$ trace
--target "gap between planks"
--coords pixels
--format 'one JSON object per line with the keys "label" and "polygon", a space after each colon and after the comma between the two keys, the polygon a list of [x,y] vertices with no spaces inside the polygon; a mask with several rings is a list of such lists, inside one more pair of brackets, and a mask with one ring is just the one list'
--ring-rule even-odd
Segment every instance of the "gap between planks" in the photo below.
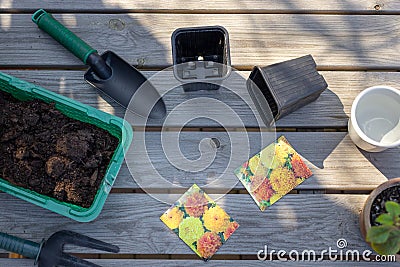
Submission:
{"label": "gap between planks", "polygon": [[[53,13],[66,12],[79,12],[102,13],[118,12],[173,13],[207,13],[211,14],[226,13],[256,13],[260,14],[271,13],[314,13],[329,14],[334,13],[339,14],[366,13],[364,14],[374,13],[389,12],[396,13],[400,12],[400,6],[396,0],[368,0],[346,1],[337,0],[333,1],[303,0],[272,0],[267,3],[257,0],[228,1],[224,0],[209,1],[205,0],[191,0],[185,1],[185,6],[178,0],[169,1],[161,6],[158,1],[152,0],[138,0],[133,2],[128,0],[105,0],[69,1],[51,0],[47,2],[46,8]],[[26,12],[33,11],[38,8],[38,4],[33,1],[19,0],[21,1],[5,1],[0,7],[0,11],[5,12]]]}
{"label": "gap between planks", "polygon": [[[152,14],[293,14],[338,15],[400,15],[400,11],[396,10],[383,10],[381,5],[377,4],[369,10],[328,10],[307,9],[309,10],[295,9],[291,10],[287,9],[268,9],[239,9],[216,9],[212,10],[208,9],[143,9],[139,8],[135,9],[123,9],[119,8],[101,9],[85,9],[83,8],[78,10],[74,9],[58,9],[46,8],[46,11],[55,14],[62,14],[66,13],[75,14],[128,14],[130,13],[135,14],[139,13]],[[0,14],[33,14],[37,9],[30,8],[26,9],[16,8],[1,8]]]}

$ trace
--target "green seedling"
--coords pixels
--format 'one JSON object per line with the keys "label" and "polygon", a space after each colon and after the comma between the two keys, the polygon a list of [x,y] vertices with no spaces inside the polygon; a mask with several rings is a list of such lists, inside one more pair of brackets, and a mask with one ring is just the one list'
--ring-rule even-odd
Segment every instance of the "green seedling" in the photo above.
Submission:
{"label": "green seedling", "polygon": [[368,230],[366,240],[371,243],[372,248],[378,253],[382,255],[392,255],[397,254],[400,250],[400,204],[392,201],[386,201],[385,206],[387,213],[381,214],[376,218],[376,222],[382,224],[378,226],[373,226]]}

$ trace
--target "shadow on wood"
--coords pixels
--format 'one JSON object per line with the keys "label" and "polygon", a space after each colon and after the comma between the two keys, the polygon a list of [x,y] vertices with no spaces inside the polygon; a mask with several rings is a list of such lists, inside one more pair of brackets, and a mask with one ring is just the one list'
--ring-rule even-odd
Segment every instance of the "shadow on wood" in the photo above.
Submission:
{"label": "shadow on wood", "polygon": [[390,179],[400,177],[400,147],[389,149],[382,152],[374,153],[367,152],[359,149],[362,154],[387,178]]}

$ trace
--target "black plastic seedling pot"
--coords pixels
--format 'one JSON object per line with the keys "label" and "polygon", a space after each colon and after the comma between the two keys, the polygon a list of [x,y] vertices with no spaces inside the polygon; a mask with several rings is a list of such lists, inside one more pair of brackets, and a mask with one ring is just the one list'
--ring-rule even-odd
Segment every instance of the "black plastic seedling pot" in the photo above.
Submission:
{"label": "black plastic seedling pot", "polygon": [[[299,58],[263,67],[254,67],[247,82],[247,88],[252,99],[261,116],[262,120],[267,126],[271,126],[273,122],[317,99],[319,96],[328,86],[323,76],[318,73],[316,69],[316,63],[311,55],[307,55]],[[269,106],[269,108],[262,105],[261,98],[265,98]]]}
{"label": "black plastic seedling pot", "polygon": [[183,87],[185,91],[207,90],[215,90],[220,88],[219,82],[225,79],[230,73],[230,64],[231,66],[230,56],[229,39],[227,30],[223,27],[219,26],[205,26],[207,27],[184,28],[180,28],[174,31],[171,38],[172,44],[173,61],[174,67],[174,74],[177,79],[183,83]]}

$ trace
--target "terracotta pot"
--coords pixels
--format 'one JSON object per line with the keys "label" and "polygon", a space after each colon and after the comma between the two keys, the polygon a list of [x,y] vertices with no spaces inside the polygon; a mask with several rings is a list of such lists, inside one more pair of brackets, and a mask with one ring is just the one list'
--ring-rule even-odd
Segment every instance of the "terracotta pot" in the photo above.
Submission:
{"label": "terracotta pot", "polygon": [[[361,212],[360,217],[360,227],[361,233],[365,241],[367,233],[367,232],[370,227],[371,229],[370,213],[372,204],[377,196],[383,191],[388,188],[396,186],[400,186],[400,178],[395,178],[383,183],[373,190],[367,199]],[[396,254],[396,260],[400,262],[400,254]],[[371,244],[367,242],[369,245]]]}

